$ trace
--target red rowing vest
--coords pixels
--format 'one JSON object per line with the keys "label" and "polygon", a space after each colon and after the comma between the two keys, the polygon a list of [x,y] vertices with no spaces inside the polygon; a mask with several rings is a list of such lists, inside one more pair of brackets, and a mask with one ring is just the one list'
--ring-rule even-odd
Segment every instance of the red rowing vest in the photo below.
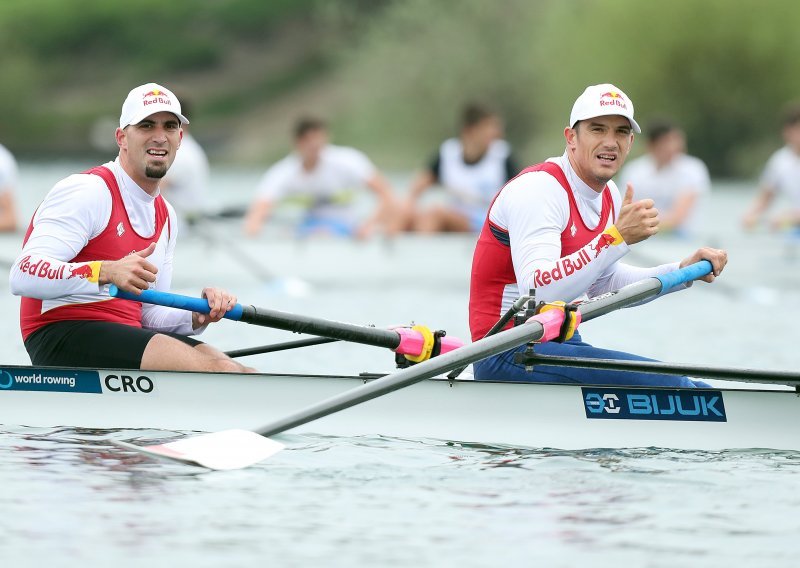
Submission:
{"label": "red rowing vest", "polygon": [[[154,202],[155,210],[155,232],[147,238],[140,235],[132,228],[114,173],[105,166],[99,166],[82,173],[96,175],[102,178],[111,194],[112,202],[111,215],[107,226],[102,233],[90,240],[82,250],[68,262],[75,263],[102,260],[119,260],[134,251],[139,251],[148,247],[150,243],[158,241],[165,227],[169,230],[169,218],[166,203],[161,195],[157,196]],[[67,303],[42,312],[43,300],[26,297],[21,297],[20,322],[23,340],[43,326],[59,321],[90,320],[115,322],[137,327],[141,327],[141,303],[113,298],[98,294],[97,301],[85,303]],[[33,219],[31,219],[23,244],[27,242],[33,229]],[[78,266],[72,273],[82,274]],[[86,269],[91,272],[87,263]]]}
{"label": "red rowing vest", "polygon": [[[509,234],[506,230],[492,223],[488,213],[477,243],[472,263],[469,309],[469,322],[473,342],[483,337],[502,315],[504,290],[510,285],[514,286],[516,295],[527,294],[528,290],[516,292],[517,282],[511,254]],[[601,214],[597,226],[593,228],[587,227],[580,214],[571,188],[560,166],[552,162],[544,162],[524,169],[515,178],[530,172],[543,171],[554,177],[565,191],[569,202],[569,218],[566,229],[561,233],[561,258],[578,251],[605,230],[610,215],[613,220],[614,208],[611,193],[607,185],[603,190]],[[511,321],[506,327],[512,327]],[[497,199],[498,193],[491,204]]]}

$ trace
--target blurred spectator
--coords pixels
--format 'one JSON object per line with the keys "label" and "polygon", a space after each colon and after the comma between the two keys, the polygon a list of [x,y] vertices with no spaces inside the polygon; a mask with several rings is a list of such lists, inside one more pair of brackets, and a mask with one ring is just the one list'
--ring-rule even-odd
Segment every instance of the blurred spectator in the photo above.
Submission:
{"label": "blurred spectator", "polygon": [[789,202],[789,207],[771,219],[771,227],[775,229],[800,226],[800,103],[794,103],[784,110],[782,135],[785,145],[771,155],[767,163],[761,178],[759,192],[750,208],[742,219],[745,229],[751,229],[757,225],[776,195],[780,192]]}
{"label": "blurred spectator", "polygon": [[[209,163],[205,152],[196,140],[189,133],[189,124],[184,124],[183,129],[183,136],[174,161],[160,185],[161,191],[165,197],[175,209],[181,221],[186,221],[190,223],[200,218],[206,212],[209,187]],[[191,108],[185,97],[181,99],[184,116],[191,117]]]}
{"label": "blurred spectator", "polygon": [[[343,236],[369,237],[379,225],[386,225],[394,200],[390,185],[365,154],[353,148],[329,144],[328,127],[321,119],[306,117],[296,123],[294,134],[294,152],[269,168],[260,181],[255,198],[245,218],[244,232],[250,236],[257,235],[263,224],[270,216],[277,202],[285,198],[294,198],[307,203],[308,210],[304,220],[298,228],[298,235],[303,236],[319,232]],[[365,186],[372,190],[378,198],[378,205],[374,213],[363,223],[359,223],[354,205],[354,190]]]}
{"label": "blurred spectator", "polygon": [[653,200],[660,217],[659,231],[673,231],[682,236],[696,235],[702,226],[702,201],[710,192],[710,177],[707,167],[700,159],[686,154],[686,145],[684,132],[670,121],[659,120],[651,123],[645,130],[648,139],[646,154],[630,162],[623,170],[620,177],[620,187],[626,187],[628,183],[632,184],[636,195],[640,199],[649,198]]}
{"label": "blurred spectator", "polygon": [[[503,124],[501,118],[492,110],[479,104],[470,104],[462,111],[461,130],[459,137],[444,141],[428,167],[414,178],[411,185],[404,213],[406,217],[404,228],[426,233],[441,232],[478,232],[481,228],[491,201],[506,182],[518,173],[509,144],[503,140]],[[448,203],[420,210],[417,205],[418,198],[435,183],[443,186],[449,197]]]}
{"label": "blurred spectator", "polygon": [[4,146],[0,145],[0,231],[5,232],[15,231],[17,227],[17,220],[15,200],[15,192],[18,181],[18,170],[16,162],[13,156]]}

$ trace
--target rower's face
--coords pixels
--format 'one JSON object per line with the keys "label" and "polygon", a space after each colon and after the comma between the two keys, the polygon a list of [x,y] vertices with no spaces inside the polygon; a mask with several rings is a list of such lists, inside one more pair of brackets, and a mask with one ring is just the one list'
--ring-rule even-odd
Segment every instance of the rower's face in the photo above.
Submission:
{"label": "rower's face", "polygon": [[621,168],[631,148],[634,137],[630,123],[624,116],[610,115],[587,119],[576,124],[575,128],[565,128],[565,136],[567,143],[567,149],[576,172],[582,180],[597,191],[601,191],[604,186]]}
{"label": "rower's face", "polygon": [[797,153],[800,153],[800,123],[784,126],[783,132],[783,136],[785,143]]}
{"label": "rower's face", "polygon": [[463,138],[472,142],[482,148],[487,148],[494,141],[502,138],[504,134],[503,129],[503,124],[499,117],[494,116],[490,116],[469,127],[464,128],[462,132]]}
{"label": "rower's face", "polygon": [[132,171],[148,180],[156,180],[163,177],[173,162],[182,137],[182,131],[179,119],[174,114],[167,112],[160,112],[149,116],[137,124],[132,124],[123,129],[117,129],[117,142],[120,148],[120,159],[129,166]]}
{"label": "rower's face", "polygon": [[306,132],[301,137],[297,139],[295,145],[297,153],[300,155],[304,162],[316,162],[319,158],[322,151],[328,143],[328,136],[326,131],[322,129],[314,129]]}
{"label": "rower's face", "polygon": [[649,144],[649,150],[658,166],[663,166],[668,164],[679,155],[685,151],[685,138],[683,133],[679,130],[672,130],[663,135],[654,142]]}

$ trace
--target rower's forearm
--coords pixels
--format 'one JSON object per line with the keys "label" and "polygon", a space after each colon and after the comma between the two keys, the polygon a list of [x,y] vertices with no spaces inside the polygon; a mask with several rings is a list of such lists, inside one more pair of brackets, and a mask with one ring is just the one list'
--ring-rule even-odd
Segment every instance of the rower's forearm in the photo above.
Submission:
{"label": "rower's forearm", "polygon": [[195,335],[205,330],[205,325],[196,330],[193,326],[192,312],[187,311],[174,308],[148,304],[142,304],[142,327],[162,332],[167,332],[176,333],[182,335]]}
{"label": "rower's forearm", "polygon": [[23,253],[16,260],[10,272],[9,282],[12,293],[16,295],[45,300],[71,295],[86,294],[97,294],[100,287],[99,283],[100,261],[74,263],[61,261],[52,257]]}
{"label": "rower's forearm", "polygon": [[272,209],[272,203],[268,201],[256,201],[251,206],[245,218],[245,232],[249,234],[255,234],[260,228],[269,216]]}
{"label": "rower's forearm", "polygon": [[516,246],[511,239],[512,255],[520,260],[515,260],[515,267],[520,294],[527,294],[530,289],[536,289],[536,301],[571,301],[579,297],[615,263],[627,253],[628,247],[617,232],[614,237],[607,232],[599,235],[582,248],[569,255],[559,258],[543,259],[537,255],[537,249],[525,250],[524,244]]}
{"label": "rower's forearm", "polygon": [[424,192],[436,181],[433,175],[428,172],[422,172],[414,179],[407,194],[407,199],[409,203],[415,203]]}
{"label": "rower's forearm", "polygon": [[16,230],[18,224],[15,204],[12,191],[14,190],[8,187],[0,188],[0,231],[4,232],[8,232]]}
{"label": "rower's forearm", "polygon": [[16,216],[13,211],[3,211],[0,215],[0,232],[9,232],[17,230],[17,220]]}
{"label": "rower's forearm", "polygon": [[762,190],[752,204],[749,210],[748,214],[755,217],[762,215],[770,205],[773,199],[774,193],[766,190]]}
{"label": "rower's forearm", "polygon": [[[655,267],[638,267],[626,264],[622,262],[618,262],[614,270],[600,278],[589,288],[588,293],[589,297],[595,297],[645,279],[669,273],[678,269],[680,264],[678,262],[663,264]],[[673,288],[669,292],[685,289],[688,284],[684,284]],[[646,301],[650,301],[656,297],[654,297]]]}

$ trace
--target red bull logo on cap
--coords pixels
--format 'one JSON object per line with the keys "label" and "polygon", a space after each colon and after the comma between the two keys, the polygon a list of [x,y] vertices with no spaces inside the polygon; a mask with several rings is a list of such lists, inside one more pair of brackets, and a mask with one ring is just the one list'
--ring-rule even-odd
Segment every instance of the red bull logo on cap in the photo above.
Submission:
{"label": "red bull logo on cap", "polygon": [[143,105],[146,106],[153,104],[159,103],[172,106],[172,103],[168,94],[163,91],[158,89],[154,89],[143,94]]}
{"label": "red bull logo on cap", "polygon": [[600,97],[600,106],[617,106],[624,109],[627,109],[627,105],[625,99],[619,92],[613,91],[608,91],[601,94]]}

